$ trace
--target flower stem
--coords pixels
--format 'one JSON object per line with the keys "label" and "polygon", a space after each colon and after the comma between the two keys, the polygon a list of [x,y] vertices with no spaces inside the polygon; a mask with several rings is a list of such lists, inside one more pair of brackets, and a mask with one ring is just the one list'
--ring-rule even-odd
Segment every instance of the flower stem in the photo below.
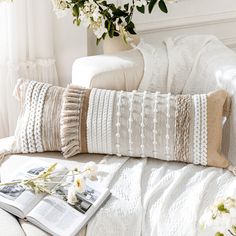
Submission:
{"label": "flower stem", "polygon": [[228,230],[228,231],[232,236],[236,236],[231,230]]}

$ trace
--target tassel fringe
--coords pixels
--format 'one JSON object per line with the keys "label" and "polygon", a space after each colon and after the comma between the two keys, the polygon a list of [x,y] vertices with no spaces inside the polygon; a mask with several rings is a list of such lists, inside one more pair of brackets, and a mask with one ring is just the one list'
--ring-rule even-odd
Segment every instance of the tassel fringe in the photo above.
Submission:
{"label": "tassel fringe", "polygon": [[230,165],[227,169],[231,172],[236,176],[236,166]]}
{"label": "tassel fringe", "polygon": [[76,86],[73,86],[69,85],[63,95],[63,103],[61,117],[61,141],[62,151],[65,158],[75,155],[81,152],[80,127],[80,119],[82,110],[83,100],[85,92],[86,91]]}
{"label": "tassel fringe", "polygon": [[7,156],[13,154],[11,151],[4,150],[0,152],[0,166],[2,164]]}
{"label": "tassel fringe", "polygon": [[21,94],[22,88],[21,87],[24,81],[23,79],[19,79],[18,78],[17,83],[15,87],[13,93],[13,95],[19,102],[21,98]]}

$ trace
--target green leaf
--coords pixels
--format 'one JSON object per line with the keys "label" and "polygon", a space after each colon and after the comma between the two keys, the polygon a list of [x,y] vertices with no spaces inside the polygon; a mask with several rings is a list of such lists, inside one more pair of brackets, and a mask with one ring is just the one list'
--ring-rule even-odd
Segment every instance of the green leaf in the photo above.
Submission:
{"label": "green leaf", "polygon": [[76,20],[77,27],[78,26],[80,26],[81,21],[78,17]]}
{"label": "green leaf", "polygon": [[101,4],[101,5],[105,6],[109,6],[108,5],[106,1],[102,1]]}
{"label": "green leaf", "polygon": [[115,31],[114,33],[114,37],[118,37],[120,34],[119,33]]}
{"label": "green leaf", "polygon": [[126,27],[129,28],[135,28],[135,26],[133,22],[131,20],[127,25]]}
{"label": "green leaf", "polygon": [[127,31],[131,34],[136,34],[135,29],[134,31],[135,27],[135,26],[133,22],[132,21],[128,23],[126,27],[125,27]]}
{"label": "green leaf", "polygon": [[124,8],[127,12],[129,8],[129,3],[125,4],[124,3]]}
{"label": "green leaf", "polygon": [[108,32],[109,37],[112,38],[113,38],[115,30],[115,28],[114,24],[111,23],[110,30]]}
{"label": "green leaf", "polygon": [[136,6],[138,7],[136,7],[139,12],[143,14],[145,13],[145,6],[143,5],[140,7]]}
{"label": "green leaf", "polygon": [[148,6],[149,13],[151,13],[153,9],[157,2],[157,0],[151,0]]}
{"label": "green leaf", "polygon": [[84,6],[84,1],[80,1],[82,0],[78,1],[77,5],[79,5],[77,6],[83,8]]}
{"label": "green leaf", "polygon": [[97,47],[98,45],[102,39],[102,37],[98,39],[97,37],[96,42]]}
{"label": "green leaf", "polygon": [[107,33],[104,33],[102,36],[103,41],[106,37]]}
{"label": "green leaf", "polygon": [[117,8],[116,7],[114,4],[108,4],[108,6],[112,11],[112,12],[116,11]]}
{"label": "green leaf", "polygon": [[229,210],[226,208],[225,207],[223,203],[220,203],[217,207],[217,209],[221,212],[229,213]]}
{"label": "green leaf", "polygon": [[225,235],[219,232],[218,232],[214,235],[217,236],[223,236]]}
{"label": "green leaf", "polygon": [[236,225],[232,225],[233,233],[236,234]]}
{"label": "green leaf", "polygon": [[74,5],[72,9],[72,12],[73,16],[77,16],[75,17],[79,16],[79,7],[76,5]]}
{"label": "green leaf", "polygon": [[127,23],[130,21],[130,16],[129,16],[125,17],[126,24]]}
{"label": "green leaf", "polygon": [[117,8],[117,9],[113,11],[113,15],[117,17],[123,17],[121,16],[126,17],[128,15],[125,11],[121,11],[123,10]]}
{"label": "green leaf", "polygon": [[136,33],[134,29],[132,28],[126,30],[128,31],[128,32],[133,35],[136,35]]}
{"label": "green leaf", "polygon": [[166,5],[164,1],[162,0],[160,0],[158,4],[160,9],[161,9],[162,12],[167,13],[168,13],[168,10]]}
{"label": "green leaf", "polygon": [[105,28],[106,26],[108,33],[110,31],[111,27],[111,21],[106,20],[105,24]]}

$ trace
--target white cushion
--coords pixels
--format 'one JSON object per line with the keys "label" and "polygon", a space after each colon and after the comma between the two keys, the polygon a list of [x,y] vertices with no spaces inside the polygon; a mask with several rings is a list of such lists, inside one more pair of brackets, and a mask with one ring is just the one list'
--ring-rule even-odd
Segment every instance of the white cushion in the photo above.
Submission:
{"label": "white cushion", "polygon": [[12,215],[1,209],[0,210],[0,235],[5,236],[23,236],[25,235],[23,230],[20,225],[17,219],[17,218]]}
{"label": "white cushion", "polygon": [[142,56],[138,50],[134,48],[134,50],[125,51],[120,53],[114,54],[102,55],[86,57],[78,59],[74,62],[72,72],[72,84],[78,85],[82,86],[86,88],[100,88],[114,90],[120,90],[131,91],[137,89],[142,78],[143,72],[143,60]]}

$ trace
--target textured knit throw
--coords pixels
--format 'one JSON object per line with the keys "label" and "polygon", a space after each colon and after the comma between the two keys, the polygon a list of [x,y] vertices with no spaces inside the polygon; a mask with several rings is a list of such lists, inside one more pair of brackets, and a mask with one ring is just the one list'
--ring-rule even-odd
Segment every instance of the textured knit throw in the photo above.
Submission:
{"label": "textured knit throw", "polygon": [[21,103],[23,104],[16,131],[15,140],[11,151],[17,153],[29,153],[60,150],[66,158],[82,153],[114,154],[118,156],[147,157],[170,161],[176,161],[227,168],[230,163],[220,154],[222,131],[222,118],[229,110],[229,101],[227,92],[220,90],[210,94],[194,95],[176,95],[157,93],[113,91],[98,89],[87,90],[70,84],[66,89],[33,81],[26,81],[19,85]]}

